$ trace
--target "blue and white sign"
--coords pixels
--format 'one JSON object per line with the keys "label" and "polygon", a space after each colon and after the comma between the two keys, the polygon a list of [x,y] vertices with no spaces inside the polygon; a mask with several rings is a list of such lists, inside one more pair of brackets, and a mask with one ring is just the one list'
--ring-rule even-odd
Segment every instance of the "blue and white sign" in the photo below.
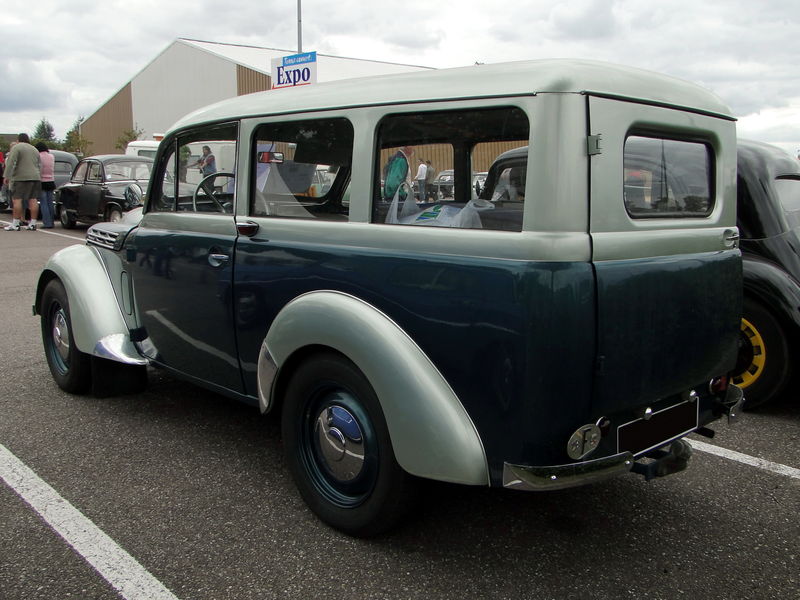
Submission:
{"label": "blue and white sign", "polygon": [[276,89],[316,83],[316,72],[317,62],[316,52],[310,52],[271,59],[271,63],[272,89]]}

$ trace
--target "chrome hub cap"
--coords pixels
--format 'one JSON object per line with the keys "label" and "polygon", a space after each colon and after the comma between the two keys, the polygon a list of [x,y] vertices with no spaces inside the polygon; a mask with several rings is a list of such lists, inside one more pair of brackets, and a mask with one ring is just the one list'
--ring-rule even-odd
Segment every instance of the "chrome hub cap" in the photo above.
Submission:
{"label": "chrome hub cap", "polygon": [[69,330],[67,324],[65,315],[63,310],[59,309],[54,316],[52,328],[52,335],[54,346],[60,357],[66,364],[69,356],[70,343]]}
{"label": "chrome hub cap", "polygon": [[317,418],[314,431],[322,459],[329,472],[337,479],[342,482],[348,482],[356,479],[363,469],[365,456],[364,442],[362,432],[355,418],[347,409],[337,405],[329,405],[322,410]]}

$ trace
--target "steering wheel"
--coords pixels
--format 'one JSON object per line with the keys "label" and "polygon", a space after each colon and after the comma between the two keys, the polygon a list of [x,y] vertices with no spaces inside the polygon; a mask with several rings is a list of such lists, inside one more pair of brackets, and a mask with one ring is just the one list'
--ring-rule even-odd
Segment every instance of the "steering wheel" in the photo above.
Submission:
{"label": "steering wheel", "polygon": [[193,208],[194,212],[197,212],[198,193],[202,189],[206,196],[210,198],[219,211],[223,213],[228,212],[225,207],[225,206],[215,194],[216,192],[213,181],[217,176],[229,177],[235,180],[235,175],[231,172],[224,172],[220,171],[205,176],[199,183],[194,191],[192,199]]}

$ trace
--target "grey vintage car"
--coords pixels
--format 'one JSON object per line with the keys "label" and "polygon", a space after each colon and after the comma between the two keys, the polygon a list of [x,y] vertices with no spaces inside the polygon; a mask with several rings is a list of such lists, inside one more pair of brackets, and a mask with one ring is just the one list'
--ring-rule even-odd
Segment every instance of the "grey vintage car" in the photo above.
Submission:
{"label": "grey vintage car", "polygon": [[[323,521],[350,535],[367,536],[386,530],[412,509],[423,479],[533,491],[565,489],[633,471],[648,480],[685,469],[692,449],[683,438],[693,432],[712,436],[709,424],[724,416],[735,418],[743,396],[728,376],[736,361],[741,313],[742,266],[736,224],[736,138],[734,117],[716,97],[695,85],[649,72],[589,61],[533,61],[344,81],[240,96],[200,110],[179,121],[161,142],[140,217],[90,227],[85,245],[70,246],[51,257],[39,278],[34,309],[41,317],[44,351],[55,382],[68,392],[105,394],[141,390],[149,365],[279,416],[288,467],[307,506]],[[449,158],[455,184],[452,198],[415,202],[408,165],[391,164],[399,185],[388,198],[381,186],[387,160],[402,161],[424,146],[425,154]],[[479,198],[470,185],[478,156],[494,157]],[[192,171],[196,147],[215,157],[216,171]],[[321,164],[330,185],[312,187]]]}

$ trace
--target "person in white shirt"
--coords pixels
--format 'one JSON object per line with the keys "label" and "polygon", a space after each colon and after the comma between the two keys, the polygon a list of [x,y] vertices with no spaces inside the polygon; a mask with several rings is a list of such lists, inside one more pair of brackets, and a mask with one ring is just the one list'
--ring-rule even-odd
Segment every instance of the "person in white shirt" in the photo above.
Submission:
{"label": "person in white shirt", "polygon": [[417,182],[419,194],[418,199],[419,202],[425,202],[426,198],[426,183],[427,167],[425,162],[423,159],[419,159],[419,166],[415,178]]}

